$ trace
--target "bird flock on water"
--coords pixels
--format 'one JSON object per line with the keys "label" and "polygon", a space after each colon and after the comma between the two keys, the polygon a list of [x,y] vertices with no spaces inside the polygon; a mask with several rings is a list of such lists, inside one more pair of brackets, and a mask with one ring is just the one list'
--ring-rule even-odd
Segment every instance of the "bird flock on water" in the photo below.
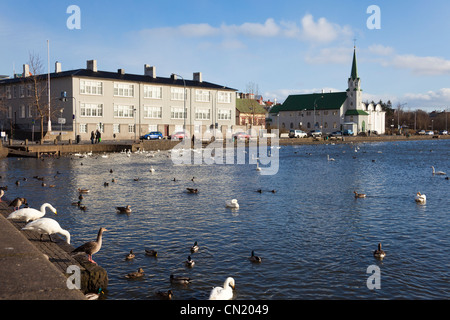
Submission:
{"label": "bird flock on water", "polygon": [[[50,218],[44,217],[48,209],[57,216],[57,211],[51,204],[47,203],[42,204],[39,210],[29,207],[26,198],[19,197],[8,203],[15,210],[6,218],[25,221],[27,224],[21,230],[28,231],[33,231],[39,233],[41,242],[46,234],[49,241],[55,242],[51,235],[60,234],[64,236],[68,244],[70,244],[71,238],[70,233],[62,228],[56,220]],[[89,241],[74,249],[70,254],[86,254],[90,263],[97,264],[91,257],[96,253],[100,251],[103,243],[103,233],[109,229],[101,227],[98,231],[96,240]],[[235,279],[231,277],[227,277],[222,286],[213,287],[209,295],[209,300],[228,300],[233,298],[233,291],[235,288]],[[169,278],[171,284],[176,284],[187,285],[193,281],[190,277],[171,274]],[[190,254],[184,262],[185,266],[189,268],[194,267],[195,262],[190,255],[199,252],[199,246],[197,241],[190,247]],[[91,190],[84,188],[78,188],[79,200],[71,204],[78,206],[82,210],[86,211],[86,206],[81,205],[85,195],[89,194]],[[135,279],[143,277],[146,274],[141,266],[137,271],[129,273],[123,276],[128,279]],[[373,256],[377,259],[381,260],[386,257],[386,253],[382,248],[382,244],[378,243],[377,249],[373,252]],[[166,291],[157,291],[155,294],[161,298],[166,299],[173,299],[174,293],[171,289]],[[232,199],[225,202],[226,208],[239,209],[238,199]],[[115,208],[118,214],[131,214],[132,212],[130,205]],[[262,263],[262,258],[252,250],[249,259],[252,263]],[[422,204],[426,204],[426,196],[418,191],[414,198],[417,203]],[[432,175],[446,176],[447,181],[448,179],[445,172],[436,170],[432,165]],[[155,257],[158,255],[156,250],[145,249],[145,255]],[[125,260],[133,260],[136,256],[132,249],[125,257]],[[0,187],[0,203],[8,188],[6,187]],[[366,194],[359,193],[355,190],[353,193],[355,198],[366,198]],[[196,194],[200,191],[196,188],[186,188],[187,193]],[[44,177],[34,176],[38,181],[44,181]],[[151,166],[149,172],[153,174],[157,171]],[[327,161],[336,161],[328,155],[327,155]],[[20,186],[20,180],[16,180],[16,186]],[[109,182],[104,182],[105,187],[109,186]],[[262,170],[257,164],[257,171]],[[195,183],[195,176],[190,180]],[[116,182],[114,177],[110,183]],[[112,174],[114,171],[111,169],[108,171]],[[256,191],[262,193],[261,188]],[[139,181],[139,178],[135,178],[134,181]],[[355,148],[356,153],[360,148]],[[47,185],[42,182],[42,187]],[[22,181],[28,181],[24,177]],[[172,181],[178,181],[174,177]],[[48,185],[52,188],[56,185]],[[276,189],[270,192],[275,193]],[[93,295],[98,297],[98,293]]]}

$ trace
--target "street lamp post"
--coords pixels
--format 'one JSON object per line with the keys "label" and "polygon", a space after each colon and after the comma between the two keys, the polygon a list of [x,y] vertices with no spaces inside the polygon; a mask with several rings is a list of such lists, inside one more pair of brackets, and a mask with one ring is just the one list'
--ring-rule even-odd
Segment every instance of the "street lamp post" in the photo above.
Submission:
{"label": "street lamp post", "polygon": [[316,114],[317,100],[319,99],[323,99],[323,96],[319,97],[314,100],[314,113],[313,117],[314,123],[314,130],[316,126]]}

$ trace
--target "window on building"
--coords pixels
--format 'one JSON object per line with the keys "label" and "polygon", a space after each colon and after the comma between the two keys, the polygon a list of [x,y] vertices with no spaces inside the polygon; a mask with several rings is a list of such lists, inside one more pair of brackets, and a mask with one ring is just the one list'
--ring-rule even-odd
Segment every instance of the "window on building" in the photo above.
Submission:
{"label": "window on building", "polygon": [[151,132],[158,131],[158,125],[148,125],[148,131]]}
{"label": "window on building", "polygon": [[226,109],[219,109],[218,112],[218,119],[221,120],[231,120],[232,112],[232,110]]}
{"label": "window on building", "polygon": [[119,83],[114,83],[114,96],[123,97],[134,97],[134,86],[133,84]]}
{"label": "window on building", "polygon": [[335,116],[339,113],[337,111],[333,111],[333,116]]}
{"label": "window on building", "polygon": [[333,128],[336,129],[337,129],[337,124],[335,121],[333,124]]}
{"label": "window on building", "polygon": [[12,117],[12,106],[8,106],[8,119],[11,119]]}
{"label": "window on building", "polygon": [[185,109],[183,113],[183,107],[171,107],[171,119],[185,119],[187,114]]}
{"label": "window on building", "polygon": [[135,133],[135,125],[133,124],[129,124],[128,127],[128,133]]}
{"label": "window on building", "polygon": [[114,117],[117,118],[133,118],[134,116],[134,106],[126,105],[114,105]]}
{"label": "window on building", "polygon": [[79,132],[82,133],[87,133],[87,124],[80,124],[79,127]]}
{"label": "window on building", "polygon": [[5,94],[7,99],[11,99],[12,98],[11,91],[11,87],[9,86],[7,86],[5,90]]}
{"label": "window on building", "polygon": [[311,111],[307,111],[306,114],[307,116],[311,116]]}
{"label": "window on building", "polygon": [[182,101],[184,101],[185,97],[184,96],[184,88],[173,87],[172,89],[171,87],[171,100]]}
{"label": "window on building", "polygon": [[324,128],[328,128],[328,123],[326,121],[324,124]]}
{"label": "window on building", "polygon": [[151,86],[145,85],[144,88],[144,98],[157,99],[162,99],[162,87],[160,86]]}
{"label": "window on building", "polygon": [[33,107],[32,105],[28,105],[27,110],[28,108],[28,118],[32,118],[34,117],[33,112]]}
{"label": "window on building", "polygon": [[103,123],[99,123],[98,125],[97,123],[97,129],[100,133],[104,133],[104,125]]}
{"label": "window on building", "polygon": [[325,116],[328,115],[328,111],[326,110],[323,112]]}
{"label": "window on building", "polygon": [[103,83],[99,81],[85,80],[80,79],[80,94],[95,95],[102,95],[103,93]]}
{"label": "window on building", "polygon": [[80,106],[80,116],[83,117],[103,117],[103,104],[97,104],[81,103]]}
{"label": "window on building", "polygon": [[311,127],[311,125],[309,121],[307,124],[307,128],[310,129]]}
{"label": "window on building", "polygon": [[220,91],[216,94],[218,94],[218,102],[221,103],[231,103],[231,93],[229,92],[224,92]]}
{"label": "window on building", "polygon": [[113,133],[120,133],[120,124],[113,124]]}
{"label": "window on building", "polygon": [[290,125],[290,129],[293,129],[294,127],[294,125],[291,121]]}
{"label": "window on building", "polygon": [[20,98],[24,98],[25,96],[25,87],[24,85],[20,85],[19,88],[19,94]]}
{"label": "window on building", "polygon": [[161,119],[162,117],[162,107],[150,106],[144,106],[144,118],[155,119]]}
{"label": "window on building", "polygon": [[21,105],[19,109],[19,117],[21,118],[25,118],[26,116],[26,109],[25,105]]}
{"label": "window on building", "polygon": [[211,110],[210,109],[202,108],[196,108],[195,111],[195,119],[198,120],[210,120],[210,114]]}
{"label": "window on building", "polygon": [[27,91],[26,89],[27,93],[26,92],[27,96],[28,97],[32,97],[33,94],[32,85],[30,84],[27,85]]}
{"label": "window on building", "polygon": [[198,102],[210,102],[210,91],[206,90],[196,90],[195,93],[195,100]]}

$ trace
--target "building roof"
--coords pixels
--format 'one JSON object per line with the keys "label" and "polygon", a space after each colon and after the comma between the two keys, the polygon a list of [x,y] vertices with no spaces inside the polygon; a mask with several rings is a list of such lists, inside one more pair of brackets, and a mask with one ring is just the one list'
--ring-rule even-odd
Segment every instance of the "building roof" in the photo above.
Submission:
{"label": "building roof", "polygon": [[[147,75],[127,74],[128,73],[122,74],[118,72],[97,71],[95,72],[89,69],[74,69],[76,70],[63,71],[49,74],[51,79],[70,77],[75,77],[92,78],[110,80],[117,80],[135,82],[139,82],[151,84],[158,84],[180,86],[184,86],[183,79],[176,79],[160,77],[153,78],[153,77]],[[209,89],[227,90],[238,91],[235,89],[204,81],[201,82],[192,80],[185,80],[186,87],[195,87]],[[28,78],[18,77],[19,78],[4,79],[0,80],[0,84],[11,84],[24,82]],[[47,80],[47,74],[37,75],[42,80]]]}
{"label": "building roof", "polygon": [[297,95],[290,95],[281,106],[278,111],[290,111],[313,110],[319,110],[340,109],[345,102],[347,98],[347,92],[335,92],[333,93],[320,93]]}
{"label": "building roof", "polygon": [[356,49],[354,49],[353,60],[351,74],[351,79],[354,80],[358,79],[357,63],[356,58]]}
{"label": "building roof", "polygon": [[257,100],[251,99],[236,99],[236,108],[240,113],[263,114],[267,113],[266,109],[261,106],[258,102]]}
{"label": "building roof", "polygon": [[347,110],[345,114],[345,116],[360,115],[369,115],[368,113],[362,110]]}

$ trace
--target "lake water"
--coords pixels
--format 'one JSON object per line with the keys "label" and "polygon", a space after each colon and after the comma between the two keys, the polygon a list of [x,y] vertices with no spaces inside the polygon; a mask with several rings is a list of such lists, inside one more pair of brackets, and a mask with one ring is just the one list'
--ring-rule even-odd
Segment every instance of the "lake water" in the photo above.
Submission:
{"label": "lake water", "polygon": [[[21,195],[26,197],[31,207],[38,208],[44,203],[49,202],[58,209],[58,216],[52,215],[71,234],[74,248],[95,238],[99,227],[106,227],[102,249],[92,258],[108,271],[109,284],[104,297],[109,300],[138,299],[157,299],[155,292],[173,290],[175,299],[207,299],[212,286],[221,285],[229,275],[236,280],[235,299],[284,299],[449,299],[450,219],[449,181],[443,176],[433,176],[431,167],[450,173],[450,140],[377,143],[284,146],[279,149],[279,172],[275,175],[262,175],[253,164],[231,165],[174,165],[168,152],[157,152],[153,158],[147,153],[126,155],[121,153],[109,154],[107,159],[97,155],[84,158],[73,157],[48,158],[44,160],[8,158],[0,161],[0,185],[8,185],[8,200]],[[380,289],[369,290],[366,280],[373,274],[366,271],[372,265],[380,268]],[[88,188],[92,191],[84,197],[85,212],[70,204],[78,199],[77,188]],[[193,280],[188,286],[171,285],[169,279],[170,274],[190,276]],[[196,263],[192,269],[184,266],[194,240],[198,242],[200,250],[190,256]],[[387,255],[383,261],[376,260],[372,254],[380,241]],[[123,276],[140,268],[144,268],[145,276],[137,280],[128,280]],[[114,207],[131,205],[133,212],[129,215],[117,214]],[[416,204],[413,197],[419,191],[428,197],[425,205]],[[225,200],[238,199],[240,206],[238,210],[225,208]],[[261,264],[252,264],[248,259],[252,250],[263,259]],[[41,182],[31,177],[44,175],[47,185],[54,184],[56,188],[42,187]],[[158,258],[145,256],[144,249],[158,250]],[[132,249],[137,256],[133,261],[125,261],[124,257]],[[354,190],[368,195],[363,199],[354,199]],[[198,188],[198,194],[187,194],[186,187]],[[13,183],[21,179],[20,187]],[[327,155],[336,159],[328,162]],[[148,171],[152,165],[155,173]]]}

